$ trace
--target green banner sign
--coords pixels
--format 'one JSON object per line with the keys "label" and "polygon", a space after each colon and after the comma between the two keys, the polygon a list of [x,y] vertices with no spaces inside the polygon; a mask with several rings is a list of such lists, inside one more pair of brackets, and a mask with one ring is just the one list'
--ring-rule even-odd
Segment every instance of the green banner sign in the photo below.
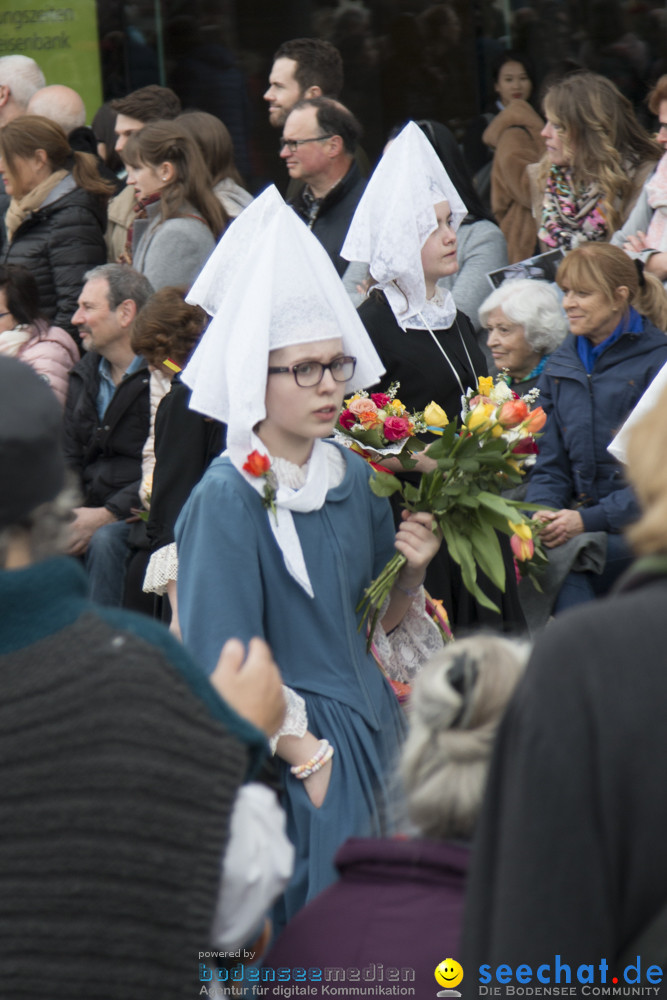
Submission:
{"label": "green banner sign", "polygon": [[88,123],[102,103],[102,95],[96,5],[95,0],[71,0],[67,6],[58,7],[48,0],[0,0],[0,55],[21,54],[33,58],[44,72],[47,84],[64,84],[76,90],[85,101]]}

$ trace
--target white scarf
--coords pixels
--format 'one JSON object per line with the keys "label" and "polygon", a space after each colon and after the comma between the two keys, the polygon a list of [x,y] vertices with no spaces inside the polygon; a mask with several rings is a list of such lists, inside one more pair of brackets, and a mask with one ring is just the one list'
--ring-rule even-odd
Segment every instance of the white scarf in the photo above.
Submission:
{"label": "white scarf", "polygon": [[5,331],[0,334],[0,355],[8,357],[17,357],[22,347],[33,337],[34,333],[32,329],[27,325],[20,325],[14,329]]}
{"label": "white scarf", "polygon": [[[322,440],[315,440],[308,464],[305,483],[296,490],[283,484],[277,478],[275,498],[276,514],[268,511],[269,523],[275,539],[282,553],[287,570],[312,599],[314,594],[293,517],[292,512],[303,513],[321,509],[324,504],[329,489],[336,485],[334,469],[327,456],[328,449],[335,446],[325,444]],[[239,454],[236,449],[228,449],[223,453],[229,456],[232,463],[252,488],[262,495],[265,483],[263,478],[251,475],[242,468],[248,454]],[[251,448],[268,457],[273,467],[274,461],[261,440],[253,432],[250,437]]]}

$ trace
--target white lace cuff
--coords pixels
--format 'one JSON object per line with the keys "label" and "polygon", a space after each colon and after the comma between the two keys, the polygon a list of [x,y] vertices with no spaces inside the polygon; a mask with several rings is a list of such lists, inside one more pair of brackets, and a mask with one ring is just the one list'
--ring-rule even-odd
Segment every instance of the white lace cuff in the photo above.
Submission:
{"label": "white lace cuff", "polygon": [[146,593],[154,593],[162,596],[166,591],[168,582],[177,579],[178,571],[178,559],[176,542],[162,547],[152,554],[147,567],[142,589]]}
{"label": "white lace cuff", "polygon": [[292,689],[283,684],[283,692],[286,702],[286,713],[281,727],[269,740],[271,751],[275,755],[277,743],[281,736],[292,735],[302,738],[308,730],[308,718],[305,700]]}
{"label": "white lace cuff", "polygon": [[411,683],[431,656],[443,649],[443,637],[441,631],[425,610],[425,588],[421,587],[411,604],[402,621],[388,636],[382,626],[382,609],[374,636],[374,642],[379,659],[389,679],[404,683]]}

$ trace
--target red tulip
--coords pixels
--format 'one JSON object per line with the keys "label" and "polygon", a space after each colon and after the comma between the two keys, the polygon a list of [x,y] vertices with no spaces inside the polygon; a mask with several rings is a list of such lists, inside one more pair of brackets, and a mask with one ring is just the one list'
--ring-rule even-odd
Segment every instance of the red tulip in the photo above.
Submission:
{"label": "red tulip", "polygon": [[537,407],[531,411],[523,424],[523,429],[529,434],[533,434],[539,432],[545,425],[547,419],[547,415],[542,407]]}
{"label": "red tulip", "polygon": [[525,402],[520,399],[514,399],[504,403],[499,407],[496,417],[498,422],[505,428],[512,428],[518,426],[528,417],[529,411]]}
{"label": "red tulip", "polygon": [[261,477],[268,473],[271,464],[268,456],[262,454],[255,449],[247,457],[247,459],[243,466],[243,470],[256,477]]}

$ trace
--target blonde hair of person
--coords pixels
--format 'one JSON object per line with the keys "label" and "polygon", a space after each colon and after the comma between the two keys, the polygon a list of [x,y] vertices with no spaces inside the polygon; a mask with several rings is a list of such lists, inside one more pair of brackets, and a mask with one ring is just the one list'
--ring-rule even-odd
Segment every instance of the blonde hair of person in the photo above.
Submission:
{"label": "blonde hair of person", "polygon": [[[560,288],[581,292],[602,292],[610,305],[616,305],[618,300],[617,291],[622,285],[628,288],[627,304],[632,306],[660,330],[667,331],[667,293],[662,284],[655,276],[645,272],[619,248],[607,243],[587,243],[569,252],[559,266],[556,275],[556,281]],[[640,270],[642,275],[640,285]]]}
{"label": "blonde hair of person", "polygon": [[161,207],[163,220],[177,218],[189,214],[188,205],[194,207],[202,216],[217,241],[229,222],[229,218],[221,204],[213,193],[211,176],[198,145],[177,121],[157,121],[149,124],[129,138],[122,152],[122,157],[126,164],[136,168],[142,165],[156,168],[166,162],[171,163],[174,169],[174,180],[161,191]]}
{"label": "blonde hair of person", "polygon": [[[549,88],[544,98],[544,113],[551,123],[561,131],[564,148],[569,157],[569,165],[576,189],[582,190],[592,183],[596,183],[602,193],[608,231],[613,234],[625,221],[619,208],[631,195],[635,186],[630,175],[643,162],[659,161],[663,150],[638,123],[631,103],[608,78],[587,71],[570,74]],[[542,159],[538,177],[539,189],[544,190],[551,165],[547,156]]]}
{"label": "blonde hair of person", "polygon": [[77,186],[96,196],[108,197],[114,193],[115,189],[112,183],[103,179],[99,173],[96,159],[92,154],[73,151],[63,129],[59,125],[47,118],[37,115],[22,115],[12,120],[0,130],[0,150],[9,172],[14,173],[16,158],[32,158],[39,149],[44,151],[52,173],[62,169],[71,170]]}
{"label": "blonde hair of person", "polygon": [[400,769],[409,817],[423,836],[437,840],[452,838],[468,839],[472,835],[481,805],[494,738],[504,710],[524,670],[529,650],[529,645],[494,635],[480,635],[451,643],[430,661],[415,681],[410,702],[410,728],[401,759]]}
{"label": "blonde hair of person", "polygon": [[667,403],[667,390],[664,390],[654,407],[637,422],[630,435],[628,440],[626,474],[637,495],[642,511],[641,518],[627,529],[626,535],[635,553],[640,556],[662,554],[667,554],[667,424],[664,419]]}

